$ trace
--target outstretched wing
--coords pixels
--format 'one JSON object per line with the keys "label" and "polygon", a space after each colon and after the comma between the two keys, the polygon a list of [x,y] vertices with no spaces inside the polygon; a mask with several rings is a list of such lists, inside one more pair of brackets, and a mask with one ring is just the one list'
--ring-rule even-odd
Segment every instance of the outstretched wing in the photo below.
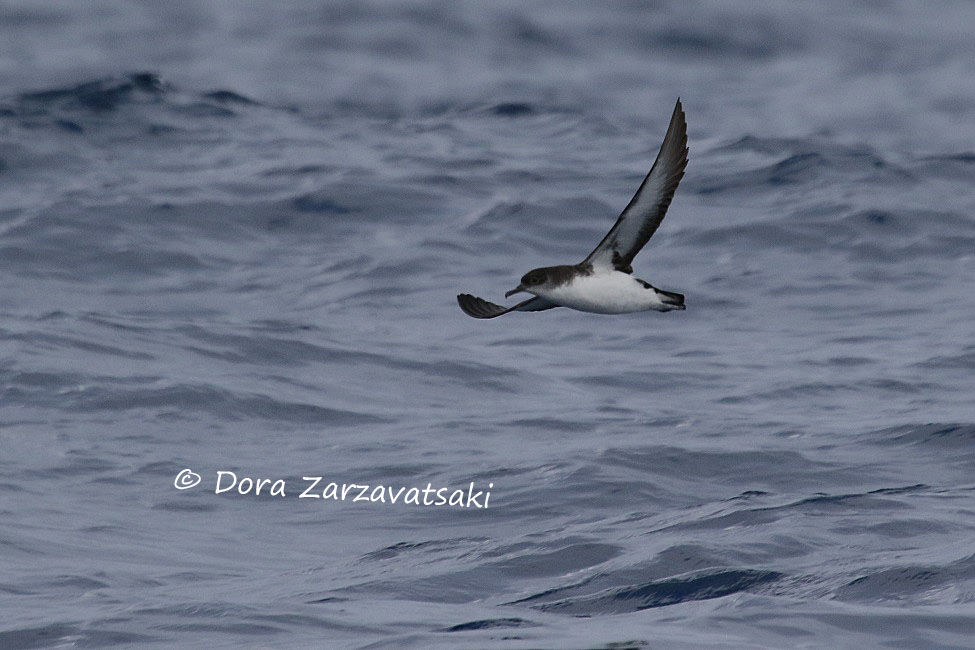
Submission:
{"label": "outstretched wing", "polygon": [[678,98],[667,132],[652,168],[633,197],[609,232],[583,263],[595,266],[609,267],[628,273],[632,272],[631,261],[648,241],[663,220],[687,164],[687,143],[685,118],[681,103]]}
{"label": "outstretched wing", "polygon": [[550,309],[559,305],[538,297],[534,297],[507,308],[487,301],[469,294],[458,294],[457,299],[462,310],[468,315],[475,318],[486,319],[497,317],[513,311],[540,311]]}

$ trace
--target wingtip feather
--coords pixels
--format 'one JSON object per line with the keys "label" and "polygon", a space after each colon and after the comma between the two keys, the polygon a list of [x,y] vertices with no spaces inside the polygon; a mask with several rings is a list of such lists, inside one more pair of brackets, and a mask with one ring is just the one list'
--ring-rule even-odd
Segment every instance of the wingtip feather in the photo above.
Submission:
{"label": "wingtip feather", "polygon": [[508,309],[472,295],[468,294],[458,294],[457,297],[458,304],[464,313],[474,318],[484,319],[493,318],[501,315],[507,313]]}

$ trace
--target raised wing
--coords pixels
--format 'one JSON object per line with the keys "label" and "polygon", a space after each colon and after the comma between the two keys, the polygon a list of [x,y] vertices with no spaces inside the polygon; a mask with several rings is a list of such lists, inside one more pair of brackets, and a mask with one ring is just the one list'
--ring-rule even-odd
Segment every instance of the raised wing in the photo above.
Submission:
{"label": "raised wing", "polygon": [[475,318],[486,319],[497,317],[513,311],[540,311],[550,309],[559,305],[538,297],[534,297],[507,308],[468,294],[458,294],[457,299],[462,310],[468,315]]}
{"label": "raised wing", "polygon": [[687,164],[687,152],[686,123],[681,103],[678,99],[667,131],[653,166],[637,191],[612,228],[583,263],[612,268],[628,273],[632,272],[631,261],[648,241],[663,220]]}

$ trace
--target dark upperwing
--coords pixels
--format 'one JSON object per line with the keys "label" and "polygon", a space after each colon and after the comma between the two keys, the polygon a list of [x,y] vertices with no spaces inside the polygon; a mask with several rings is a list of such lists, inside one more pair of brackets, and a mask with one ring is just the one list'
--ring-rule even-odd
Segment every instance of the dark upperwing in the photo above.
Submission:
{"label": "dark upperwing", "polygon": [[558,305],[538,297],[534,297],[507,308],[468,294],[458,294],[457,299],[462,310],[471,317],[483,319],[494,318],[513,311],[540,311],[557,307]]}
{"label": "dark upperwing", "polygon": [[632,272],[631,264],[633,259],[644,246],[662,222],[686,167],[688,154],[685,117],[680,100],[678,99],[667,131],[653,166],[635,194],[605,237],[582,263],[596,266],[609,267],[628,273]]}

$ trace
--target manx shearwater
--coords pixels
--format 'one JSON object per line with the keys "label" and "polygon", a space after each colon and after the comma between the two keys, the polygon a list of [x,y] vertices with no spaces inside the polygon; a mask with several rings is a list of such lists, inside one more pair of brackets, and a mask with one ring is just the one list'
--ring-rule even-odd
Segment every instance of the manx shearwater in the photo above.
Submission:
{"label": "manx shearwater", "polygon": [[458,304],[465,313],[476,318],[494,318],[513,311],[541,311],[561,306],[588,312],[611,314],[650,310],[665,311],[685,309],[683,294],[659,289],[632,275],[632,260],[644,246],[662,222],[686,167],[688,154],[685,118],[681,103],[678,98],[667,131],[655,161],[636,193],[607,234],[592,252],[579,264],[537,268],[524,275],[517,287],[506,293],[505,298],[523,292],[532,294],[531,298],[509,307],[504,307],[469,294],[457,295]]}

